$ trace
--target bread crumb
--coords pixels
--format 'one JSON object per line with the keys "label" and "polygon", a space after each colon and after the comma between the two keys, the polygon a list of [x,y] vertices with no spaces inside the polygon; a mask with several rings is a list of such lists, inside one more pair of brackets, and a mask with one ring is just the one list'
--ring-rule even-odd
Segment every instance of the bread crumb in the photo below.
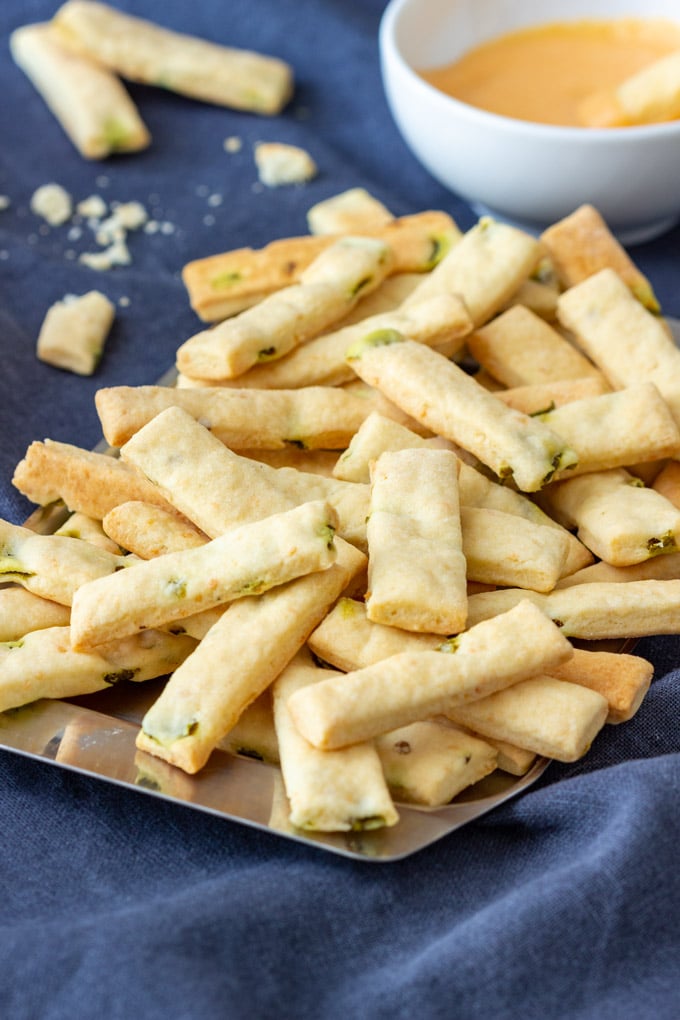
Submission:
{"label": "bread crumb", "polygon": [[38,188],[34,193],[31,199],[30,206],[32,212],[41,217],[52,226],[57,226],[66,222],[72,216],[72,200],[70,195],[62,186],[55,183],[48,183]]}
{"label": "bread crumb", "polygon": [[243,143],[241,138],[237,136],[230,136],[224,139],[223,146],[224,150],[229,153],[234,153],[239,152],[242,148]]}
{"label": "bread crumb", "polygon": [[106,202],[100,196],[95,194],[79,202],[76,207],[77,213],[87,219],[94,219],[101,220],[106,216],[108,209]]}
{"label": "bread crumb", "polygon": [[100,252],[85,252],[80,254],[79,261],[90,268],[100,271],[104,271],[118,265],[127,265],[131,263],[131,256],[124,240],[116,240],[109,247]]}
{"label": "bread crumb", "polygon": [[5,210],[11,205],[11,201],[8,195],[0,195],[0,211]]}
{"label": "bread crumb", "polygon": [[132,201],[125,203],[115,203],[113,207],[113,217],[118,224],[125,230],[134,230],[138,229],[144,225],[148,218],[147,210],[139,201]]}
{"label": "bread crumb", "polygon": [[268,142],[256,143],[254,151],[254,157],[258,172],[259,180],[268,187],[275,187],[303,183],[313,178],[317,172],[317,165],[307,151],[297,146],[284,143]]}

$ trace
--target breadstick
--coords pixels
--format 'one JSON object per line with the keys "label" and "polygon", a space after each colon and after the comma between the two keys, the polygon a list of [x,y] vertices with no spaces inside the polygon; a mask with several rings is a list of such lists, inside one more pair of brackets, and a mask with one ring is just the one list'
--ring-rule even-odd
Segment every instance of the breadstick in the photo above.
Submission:
{"label": "breadstick", "polygon": [[369,619],[409,630],[446,634],[456,633],[464,628],[467,609],[466,560],[464,556],[458,490],[458,458],[448,450],[419,449],[383,453],[373,467],[370,508],[367,530],[369,557],[366,605]]}
{"label": "breadstick", "polygon": [[[575,401],[535,416],[560,435],[577,454],[579,463],[568,470],[569,475],[597,472],[677,456],[680,452],[680,430],[670,409],[653,382],[628,385],[625,389]],[[562,471],[556,478],[565,477]]]}
{"label": "breadstick", "polygon": [[316,235],[361,233],[366,228],[379,228],[394,220],[393,216],[386,206],[362,187],[354,187],[317,203],[308,209],[306,218],[309,232]]}
{"label": "breadstick", "polygon": [[300,282],[264,298],[260,303],[209,330],[197,333],[177,349],[177,368],[183,373],[203,379],[230,379],[242,374],[258,362],[276,360],[339,320],[357,303],[360,295],[375,289],[391,270],[393,259],[390,248],[377,239],[348,236],[336,241],[301,273]]}
{"label": "breadstick", "polygon": [[426,427],[463,447],[494,471],[499,478],[512,477],[522,491],[535,491],[551,479],[556,472],[578,462],[576,455],[560,437],[545,425],[507,407],[485,390],[460,368],[423,345],[407,340],[396,331],[378,331],[365,337],[347,352],[347,359],[360,377],[378,388],[391,400]]}
{"label": "breadstick", "polygon": [[310,449],[344,450],[371,409],[366,401],[341,388],[332,386],[310,386],[299,389],[274,390],[214,388],[179,389],[162,386],[118,386],[97,390],[95,404],[106,440],[112,447],[120,447],[159,413],[169,407],[180,407],[201,423],[219,440],[232,449],[285,449],[288,445]]}
{"label": "breadstick", "polygon": [[153,484],[130,465],[110,456],[47,439],[43,442],[31,442],[24,457],[17,466],[12,481],[14,486],[27,498],[38,505],[45,506],[61,499],[70,510],[101,520],[113,507],[130,500],[140,500],[169,508],[168,503]]}
{"label": "breadstick", "polygon": [[[262,249],[243,248],[191,261],[183,267],[182,276],[192,308],[203,321],[217,322],[252,306],[273,293],[299,281],[302,274],[313,261],[342,235],[304,235],[272,241]],[[461,234],[449,215],[439,211],[426,211],[409,216],[400,217],[377,229],[362,227],[361,234],[384,241],[390,247],[393,257],[392,272],[396,274],[428,272],[442,257]]]}
{"label": "breadstick", "polygon": [[669,405],[676,421],[680,421],[680,353],[663,321],[646,310],[634,296],[622,278],[612,268],[605,268],[564,292],[558,300],[558,315],[561,323],[574,333],[579,345],[604,374],[614,389],[620,389],[645,381],[654,382]]}
{"label": "breadstick", "polygon": [[260,593],[300,575],[325,569],[334,562],[336,554],[333,538],[336,518],[330,507],[321,501],[304,504],[293,509],[238,528],[197,548],[183,550],[138,563],[129,569],[80,585],[73,598],[71,621],[71,641],[76,650],[88,650],[104,642],[127,636],[149,627],[164,626],[195,613],[249,595]]}
{"label": "breadstick", "polygon": [[530,235],[508,225],[484,217],[460,239],[407,300],[413,303],[428,299],[436,294],[457,293],[464,301],[474,325],[479,327],[501,309],[535,267],[541,255],[540,243]]}
{"label": "breadstick", "polygon": [[608,710],[607,700],[596,691],[549,676],[535,676],[477,701],[456,706],[445,713],[453,722],[469,727],[479,734],[503,740],[558,761],[571,762],[583,757],[606,721]]}
{"label": "breadstick", "polygon": [[636,713],[648,690],[653,676],[653,665],[640,656],[614,652],[585,650],[576,648],[572,660],[551,669],[550,674],[562,680],[588,687],[604,696],[608,703],[607,723],[618,724],[629,720]]}
{"label": "breadstick", "polygon": [[295,723],[305,738],[318,747],[332,748],[367,739],[430,716],[444,713],[456,704],[479,698],[571,658],[572,646],[544,614],[528,601],[482,626],[468,630],[455,639],[454,650],[407,652],[393,656],[366,668],[320,682],[291,696],[288,706]]}
{"label": "breadstick", "polygon": [[367,317],[311,339],[279,360],[256,366],[233,381],[225,381],[220,384],[268,389],[281,389],[320,386],[337,386],[354,379],[354,373],[344,359],[348,347],[368,331],[379,328],[396,328],[413,340],[440,350],[445,349],[447,357],[451,357],[461,349],[471,328],[470,319],[463,303],[457,296],[444,294],[405,309],[399,308]]}
{"label": "breadstick", "polygon": [[368,830],[396,824],[399,818],[388,789],[378,751],[370,742],[332,751],[322,751],[309,744],[296,728],[289,714],[287,701],[292,694],[328,676],[328,671],[315,666],[309,654],[301,651],[282,672],[273,685],[274,718],[279,746],[281,770],[290,807],[290,822],[297,828],[320,831],[355,831]]}
{"label": "breadstick", "polygon": [[129,501],[114,508],[106,514],[102,522],[104,529],[121,547],[143,559],[149,559],[182,549],[197,547],[206,543],[209,539],[203,533],[175,511],[170,511],[158,506],[140,501]]}
{"label": "breadstick", "polygon": [[197,644],[191,638],[152,631],[101,647],[95,652],[79,652],[72,649],[69,626],[55,626],[29,633],[9,647],[0,645],[0,712],[32,702],[40,698],[67,698],[90,693],[107,688],[122,680],[144,681],[173,672]]}
{"label": "breadstick", "polygon": [[137,740],[137,746],[191,773],[198,771],[236,723],[245,709],[264,691],[290,661],[352,578],[365,565],[365,556],[349,546],[339,542],[338,559],[328,570],[299,578],[256,597],[245,598],[232,604],[211,629],[185,663],[173,673],[160,696],[145,716]]}
{"label": "breadstick", "polygon": [[549,324],[528,309],[520,305],[515,305],[472,333],[466,341],[470,353],[493,377],[509,387],[602,375],[592,363]]}
{"label": "breadstick", "polygon": [[291,97],[293,86],[293,71],[284,61],[247,50],[223,46],[192,36],[171,31],[93,0],[69,0],[55,14],[53,24],[63,44],[131,80],[158,86],[204,101],[266,115],[278,114]]}
{"label": "breadstick", "polygon": [[[326,499],[338,513],[338,533],[349,541],[365,545],[365,524],[370,493],[368,486],[342,482],[288,468],[276,469],[233,453],[181,408],[171,407],[156,416],[121,448],[121,457],[153,479],[163,497],[210,537],[217,537],[235,526],[285,510],[311,499]],[[201,463],[201,472],[194,470],[197,463]]]}
{"label": "breadstick", "polygon": [[643,306],[653,313],[659,313],[660,307],[651,284],[613,234],[597,209],[589,204],[583,204],[572,213],[548,227],[541,235],[541,241],[547,249],[552,264],[563,289],[570,288],[605,268],[609,268],[617,272]]}
{"label": "breadstick", "polygon": [[0,588],[0,642],[10,642],[17,641],[30,632],[51,627],[68,625],[70,618],[70,611],[69,607],[34,594],[21,586]]}
{"label": "breadstick", "polygon": [[614,566],[628,566],[658,555],[677,551],[680,541],[680,510],[653,489],[648,488],[622,468],[580,476],[554,485],[546,495],[546,499],[558,517],[569,527],[577,527],[579,539],[602,560]]}
{"label": "breadstick", "polygon": [[587,640],[614,639],[680,632],[680,580],[650,580],[632,580],[626,584],[614,582],[591,582],[542,594],[519,589],[503,589],[471,595],[468,599],[468,627],[506,612],[520,602],[529,599],[559,625],[562,632],[566,637]]}
{"label": "breadstick", "polygon": [[[396,800],[431,807],[447,804],[459,793],[495,770],[498,757],[496,750],[489,744],[458,729],[435,721],[420,721],[379,736],[375,743],[389,789]],[[318,752],[327,754],[341,752]]]}
{"label": "breadstick", "polygon": [[580,113],[582,123],[591,127],[616,127],[660,123],[674,120],[680,117],[680,49],[659,58],[627,78],[612,90],[591,95],[581,104]]}
{"label": "breadstick", "polygon": [[89,581],[119,572],[129,562],[121,555],[114,554],[92,544],[74,538],[51,535],[40,535],[27,528],[0,520],[0,581],[5,582],[16,582],[34,594],[67,606],[71,604],[78,588]]}
{"label": "breadstick", "polygon": [[495,396],[508,406],[531,416],[558,408],[574,401],[594,397],[610,392],[611,388],[602,375],[566,380],[558,380],[550,382],[495,390]]}
{"label": "breadstick", "polygon": [[103,159],[114,153],[139,151],[150,145],[151,137],[127,91],[115,75],[84,55],[77,55],[63,48],[52,26],[46,23],[22,26],[9,37],[12,56],[41,95],[81,155],[88,159]]}

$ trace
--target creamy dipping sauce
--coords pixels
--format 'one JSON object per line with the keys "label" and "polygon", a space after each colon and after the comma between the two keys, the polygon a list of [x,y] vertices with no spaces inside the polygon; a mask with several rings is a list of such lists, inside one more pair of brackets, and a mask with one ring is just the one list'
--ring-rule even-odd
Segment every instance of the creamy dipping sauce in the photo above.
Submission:
{"label": "creamy dipping sauce", "polygon": [[448,66],[418,72],[425,80],[445,93],[476,107],[515,119],[565,126],[582,126],[579,111],[582,103],[592,95],[614,89],[626,79],[659,59],[680,48],[680,24],[669,20],[624,18],[608,20],[585,20],[552,23],[506,34],[472,49]]}

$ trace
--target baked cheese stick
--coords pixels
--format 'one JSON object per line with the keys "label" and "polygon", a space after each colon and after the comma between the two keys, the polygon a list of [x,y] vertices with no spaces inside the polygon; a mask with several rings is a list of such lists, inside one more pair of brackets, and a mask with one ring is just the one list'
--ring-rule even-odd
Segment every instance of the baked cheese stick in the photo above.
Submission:
{"label": "baked cheese stick", "polygon": [[368,402],[344,388],[324,385],[292,389],[234,389],[217,387],[193,389],[180,389],[164,386],[121,386],[99,389],[95,396],[95,404],[106,440],[112,447],[120,447],[158,414],[169,407],[180,407],[202,424],[219,440],[233,450],[284,449],[291,446],[306,449],[344,450],[372,408]]}
{"label": "baked cheese stick", "polygon": [[0,587],[0,642],[11,642],[19,640],[26,634],[33,631],[51,627],[68,625],[70,618],[70,608],[35,594],[19,586],[13,587]]}
{"label": "baked cheese stick", "polygon": [[278,114],[292,96],[293,72],[289,65],[282,60],[247,50],[223,46],[193,36],[171,31],[93,0],[69,0],[54,15],[53,24],[62,43],[77,53],[86,55],[98,63],[131,80],[158,86],[204,101],[266,115]]}
{"label": "baked cheese stick", "polygon": [[602,375],[598,376],[590,376],[577,379],[559,380],[509,388],[505,390],[499,389],[494,390],[495,395],[506,404],[531,416],[561,407],[573,401],[594,397],[610,392],[611,388]]}
{"label": "baked cheese stick", "polygon": [[288,712],[287,701],[293,693],[328,677],[329,671],[315,666],[308,652],[301,650],[273,683],[273,706],[281,769],[290,808],[290,822],[298,829],[320,831],[360,831],[395,825],[399,818],[386,783],[378,750],[369,742],[331,751],[323,751],[310,745],[296,728]]}
{"label": "baked cheese stick", "polygon": [[653,675],[653,665],[641,656],[614,652],[588,650],[575,648],[573,657],[570,661],[552,669],[550,674],[559,679],[591,688],[606,698],[608,703],[607,724],[618,724],[629,720],[636,713],[649,689]]}
{"label": "baked cheese stick", "polygon": [[680,422],[680,353],[663,320],[649,312],[633,295],[627,285],[614,269],[605,268],[565,291],[558,300],[558,317],[563,326],[573,333],[579,345],[604,374],[614,389],[621,389],[645,381],[653,382],[670,407],[676,421]]}
{"label": "baked cheese stick", "polygon": [[659,123],[675,120],[680,117],[680,50],[676,50],[654,61],[627,78],[611,91],[596,93],[590,96],[581,104],[580,113],[581,122],[590,127],[615,127]]}
{"label": "baked cheese stick", "polygon": [[190,773],[198,771],[235,725],[245,710],[277,677],[305,642],[308,636],[352,579],[365,566],[365,556],[347,544],[339,543],[338,558],[327,570],[301,577],[258,596],[246,598],[232,604],[202,639],[192,655],[171,676],[159,697],[145,715],[137,740],[137,747],[165,760]]}
{"label": "baked cheese stick", "polygon": [[[274,468],[232,452],[202,425],[179,407],[171,407],[156,416],[121,448],[121,457],[153,480],[163,498],[213,539],[234,527],[290,508],[310,500],[327,500],[338,514],[338,533],[345,539],[365,546],[365,524],[370,493],[368,486],[343,482],[290,468]],[[195,471],[197,462],[201,464],[200,472]]]}
{"label": "baked cheese stick", "polygon": [[607,720],[608,704],[605,697],[593,690],[546,675],[537,675],[475,702],[456,706],[445,713],[452,722],[468,727],[478,734],[503,740],[541,755],[563,762],[572,762],[584,756]]}
{"label": "baked cheese stick", "polygon": [[0,712],[30,703],[41,698],[68,698],[91,693],[111,687],[121,680],[143,681],[172,673],[197,645],[193,639],[152,630],[102,646],[95,651],[79,652],[71,647],[69,626],[55,626],[26,634],[20,641],[0,645]]}
{"label": "baked cheese stick", "polygon": [[410,630],[444,634],[456,633],[464,628],[467,611],[466,561],[464,556],[458,488],[458,457],[448,450],[421,449],[382,453],[373,467],[367,537],[369,556],[366,604],[369,619]]}
{"label": "baked cheese stick", "polygon": [[[561,567],[562,574],[570,574],[592,563],[594,557],[578,539],[556,522],[525,495],[492,481],[463,460],[459,460],[459,497],[463,512],[469,508],[482,508],[520,517],[539,527],[545,526],[560,532],[562,540],[567,546],[567,557]],[[332,475],[343,480],[365,483],[370,482],[370,464],[384,452],[411,449],[445,448],[460,452],[454,445],[440,437],[424,438],[397,422],[374,412],[361,424],[346,451],[337,459]],[[472,521],[463,540],[467,542],[468,572],[472,563],[478,560],[478,564],[494,561],[496,565],[515,570],[515,581],[521,568],[520,563],[508,561],[507,556],[512,556],[512,550],[506,547],[502,552],[495,540],[498,535],[488,530],[473,547]],[[487,518],[486,524],[491,528],[491,519]]]}
{"label": "baked cheese stick", "polygon": [[123,548],[106,534],[102,526],[102,522],[79,512],[70,513],[67,519],[52,533],[55,535],[81,539],[114,554],[121,554]]}
{"label": "baked cheese stick", "polygon": [[0,581],[17,583],[34,594],[66,606],[71,605],[76,590],[87,582],[119,572],[131,562],[121,555],[115,554],[82,540],[63,536],[35,534],[31,529],[0,520]]}
{"label": "baked cheese stick", "polygon": [[474,325],[481,326],[500,310],[534,269],[541,256],[540,242],[528,234],[511,226],[484,217],[460,239],[414,291],[407,301],[414,303],[426,300],[440,293],[458,294],[464,301]]}
{"label": "baked cheese stick", "polygon": [[11,482],[28,499],[41,506],[46,506],[61,499],[69,509],[99,520],[103,519],[110,510],[121,503],[131,500],[140,500],[170,508],[168,503],[152,483],[129,464],[106,454],[47,439],[43,442],[31,442],[24,457],[17,465]]}
{"label": "baked cheese stick", "polygon": [[69,51],[60,44],[52,25],[45,23],[24,26],[15,30],[10,37],[11,55],[41,95],[56,118],[81,155],[88,159],[103,159],[115,153],[137,151],[147,147],[152,139],[128,93],[117,77],[95,61]]}
{"label": "baked cheese stick", "polygon": [[163,554],[205,544],[208,540],[207,536],[176,512],[142,501],[129,501],[114,508],[106,514],[102,523],[106,534],[112,537],[121,548],[133,553],[141,559],[150,559]]}
{"label": "baked cheese stick", "polygon": [[479,459],[501,479],[512,477],[520,490],[532,492],[539,489],[559,471],[577,463],[577,455],[560,436],[543,424],[504,405],[455,364],[421,344],[413,343],[394,330],[371,332],[347,351],[346,358],[360,378],[379,389],[391,400],[424,426],[457,444]]}
{"label": "baked cheese stick", "polygon": [[183,343],[177,350],[177,369],[186,375],[208,380],[230,379],[242,374],[254,365],[279,358],[341,319],[358,301],[361,296],[374,290],[392,269],[393,257],[390,248],[383,242],[372,238],[348,236],[336,241],[319,255],[300,277],[300,281],[265,298],[259,303],[211,329],[200,332]]}
{"label": "baked cheese stick", "polygon": [[88,650],[104,642],[136,633],[148,627],[164,626],[195,613],[248,595],[257,594],[303,574],[325,569],[335,561],[336,551],[333,541],[336,517],[329,506],[317,500],[238,528],[199,547],[180,551],[138,563],[129,569],[110,575],[108,584],[92,582],[81,585],[74,595],[71,616],[71,641],[76,650]]}
{"label": "baked cheese stick", "polygon": [[406,309],[398,308],[366,317],[311,339],[278,360],[256,366],[233,381],[224,381],[219,385],[229,385],[268,389],[281,389],[320,386],[338,386],[353,379],[355,375],[345,361],[345,352],[350,345],[368,331],[379,328],[395,328],[408,335],[411,339],[443,351],[450,358],[461,349],[471,328],[469,316],[462,300],[455,295],[442,294],[420,304],[414,304]]}
{"label": "baked cheese stick", "polygon": [[610,565],[622,567],[636,564],[652,557],[677,551],[680,544],[680,510],[655,490],[647,487],[627,471],[621,468],[584,475],[555,484],[545,496],[556,517],[568,527],[576,527],[579,539],[602,560]]}
{"label": "baked cheese stick", "polygon": [[662,580],[633,580],[625,584],[614,582],[594,582],[581,584],[543,594],[522,589],[501,589],[474,594],[468,597],[468,627],[506,612],[527,598],[558,624],[563,634],[570,638],[593,640],[636,637],[658,634],[674,634],[680,632],[680,579]]}
{"label": "baked cheese stick", "polygon": [[[495,770],[498,758],[497,751],[489,744],[455,727],[431,720],[417,722],[382,735],[375,739],[375,746],[381,762],[389,789],[397,801],[431,807],[446,805],[459,793]],[[316,753],[333,754],[342,753],[325,751]]]}
{"label": "baked cheese stick", "polygon": [[55,303],[49,308],[39,333],[36,352],[39,359],[56,367],[82,375],[92,375],[102,357],[106,339],[115,316],[115,309],[111,301],[99,291],[93,290],[81,296]]}
{"label": "baked cheese stick", "polygon": [[572,656],[572,646],[546,615],[528,601],[503,615],[464,632],[440,650],[411,652],[396,655],[360,670],[323,681],[290,696],[288,706],[296,726],[311,743],[320,748],[334,748],[372,738],[382,733],[437,714],[444,714],[455,705],[480,698],[567,660]]}
{"label": "baked cheese stick", "polygon": [[[310,235],[277,239],[260,249],[240,248],[192,261],[183,266],[182,277],[192,307],[202,321],[217,322],[256,304],[273,293],[300,281],[301,275],[320,254],[337,241],[342,234]],[[460,232],[451,217],[445,212],[433,210],[397,218],[379,228],[370,228],[364,224],[358,233],[381,240],[389,245],[393,258],[392,272],[399,275],[429,272],[459,238]],[[362,294],[362,304],[371,295]],[[410,279],[407,284],[408,290],[413,289]]]}
{"label": "baked cheese stick", "polygon": [[554,328],[526,307],[515,305],[472,333],[467,339],[467,346],[473,358],[496,379],[508,387],[512,387],[602,375],[592,363]]}
{"label": "baked cheese stick", "polygon": [[[569,475],[596,472],[673,457],[680,453],[680,429],[669,407],[653,382],[642,382],[638,384],[633,383],[621,390],[571,402],[560,407],[534,415],[561,436],[577,454],[579,463],[568,470]],[[558,473],[558,479],[565,474]]]}
{"label": "baked cheese stick", "polygon": [[611,231],[603,217],[595,207],[586,203],[567,216],[548,227],[541,235],[541,242],[547,250],[551,263],[563,289],[568,289],[605,268],[613,269],[624,281],[638,300],[651,312],[659,313],[660,306],[649,281]]}
{"label": "baked cheese stick", "polygon": [[358,233],[367,228],[379,228],[392,221],[394,217],[384,204],[362,187],[354,187],[318,202],[308,209],[306,217],[309,232],[316,235]]}

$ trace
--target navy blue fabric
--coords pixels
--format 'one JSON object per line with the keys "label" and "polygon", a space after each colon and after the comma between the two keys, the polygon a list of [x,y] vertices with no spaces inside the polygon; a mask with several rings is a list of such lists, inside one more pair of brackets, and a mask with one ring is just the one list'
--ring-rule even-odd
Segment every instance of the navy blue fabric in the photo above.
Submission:
{"label": "navy blue fabric", "polygon": [[[572,766],[554,764],[531,791],[411,858],[387,865],[357,863],[0,751],[0,1016],[17,1020],[155,1018],[434,1018],[521,1017],[525,1020],[675,1020],[680,1014],[680,738],[678,734],[680,638],[643,639],[637,650],[656,665],[654,686],[634,722],[603,731],[585,760]],[[281,117],[263,118],[211,107],[153,89],[131,87],[155,140],[148,152],[95,165],[82,161],[8,54],[8,33],[23,22],[48,19],[57,5],[49,0],[4,0],[0,7],[0,193],[12,198],[0,219],[0,516],[20,524],[32,508],[11,486],[12,471],[32,440],[48,437],[92,448],[100,437],[92,396],[101,385],[153,383],[172,362],[177,346],[197,329],[178,273],[188,259],[306,231],[305,211],[314,201],[362,184],[397,214],[443,207],[465,228],[476,219],[468,207],[434,182],[409,154],[389,116],[380,83],[376,32],[385,0],[121,0],[119,7],[175,28],[281,56],[296,67],[297,95]],[[68,239],[68,226],[44,231],[27,206],[34,189],[49,181],[61,182],[78,201],[96,192],[111,201],[140,200],[175,233],[130,235],[133,264],[99,275],[65,254],[96,248],[86,231],[81,240]],[[34,343],[47,306],[67,293],[80,293],[97,286],[122,305],[97,375],[83,379],[36,362]],[[305,187],[258,188],[251,147],[257,139],[300,143],[317,159],[320,175]],[[680,228],[634,251],[635,258],[652,279],[668,315],[680,316]],[[233,134],[244,140],[241,152],[227,154],[222,141]]]}

